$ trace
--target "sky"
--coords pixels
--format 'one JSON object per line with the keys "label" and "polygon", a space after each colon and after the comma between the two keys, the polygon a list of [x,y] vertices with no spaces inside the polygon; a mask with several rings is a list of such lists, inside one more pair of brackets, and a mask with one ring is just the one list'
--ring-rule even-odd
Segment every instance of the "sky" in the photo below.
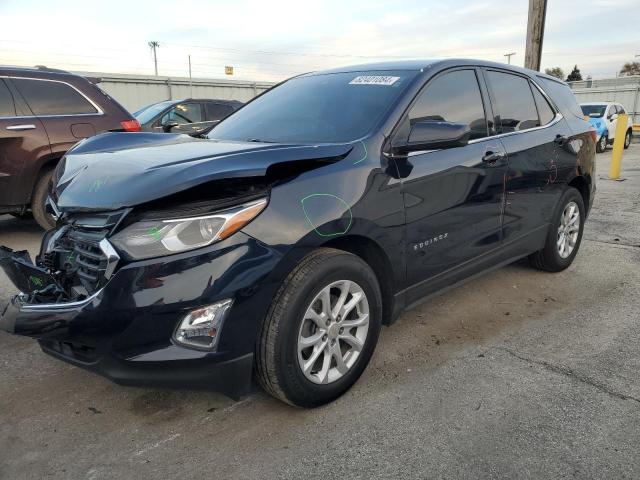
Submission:
{"label": "sky", "polygon": [[[148,41],[157,41],[158,74],[164,76],[189,76],[188,59],[190,54],[193,78],[224,78],[261,81],[278,81],[300,73],[339,66],[408,58],[461,57],[506,62],[505,53],[515,52],[511,63],[522,66],[524,61],[528,0],[485,1],[481,0],[342,0],[338,1],[286,0],[180,0],[176,1],[118,0],[0,0],[0,65],[43,66],[86,72],[154,74],[154,65]],[[576,63],[585,77],[609,78],[640,53],[640,6],[637,0],[548,0],[542,68],[560,66],[567,75]],[[234,76],[225,76],[225,66],[234,66]]]}

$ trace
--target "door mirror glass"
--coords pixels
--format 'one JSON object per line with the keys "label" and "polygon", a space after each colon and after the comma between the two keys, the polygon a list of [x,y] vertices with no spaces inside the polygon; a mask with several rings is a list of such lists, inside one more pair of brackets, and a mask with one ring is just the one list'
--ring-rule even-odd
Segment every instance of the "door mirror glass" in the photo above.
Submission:
{"label": "door mirror glass", "polygon": [[468,124],[451,122],[426,120],[415,122],[411,127],[409,136],[407,142],[394,148],[400,153],[407,153],[415,151],[429,150],[451,148],[463,146],[467,144],[471,135],[471,129]]}

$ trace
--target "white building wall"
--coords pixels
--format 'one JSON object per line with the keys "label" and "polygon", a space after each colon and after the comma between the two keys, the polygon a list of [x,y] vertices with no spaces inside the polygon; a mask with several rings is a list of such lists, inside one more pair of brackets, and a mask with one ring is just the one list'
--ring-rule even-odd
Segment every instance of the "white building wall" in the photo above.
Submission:
{"label": "white building wall", "polygon": [[86,72],[75,72],[84,76],[102,79],[98,86],[120,103],[132,113],[145,106],[164,100],[190,98],[226,99],[245,102],[274,85],[267,82],[255,82],[220,79],[195,79],[190,83],[189,78],[179,77],[164,77]]}

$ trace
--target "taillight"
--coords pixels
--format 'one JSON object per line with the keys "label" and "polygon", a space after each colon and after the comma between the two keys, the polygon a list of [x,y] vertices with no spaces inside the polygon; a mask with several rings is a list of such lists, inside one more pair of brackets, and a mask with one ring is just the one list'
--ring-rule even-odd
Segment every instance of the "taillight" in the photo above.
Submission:
{"label": "taillight", "polygon": [[591,135],[591,136],[595,144],[596,141],[597,143],[597,134],[596,130],[592,127],[591,126],[589,130]]}
{"label": "taillight", "polygon": [[121,122],[120,123],[123,129],[127,132],[140,132],[141,130],[141,126],[137,119],[131,119],[130,120],[126,120]]}

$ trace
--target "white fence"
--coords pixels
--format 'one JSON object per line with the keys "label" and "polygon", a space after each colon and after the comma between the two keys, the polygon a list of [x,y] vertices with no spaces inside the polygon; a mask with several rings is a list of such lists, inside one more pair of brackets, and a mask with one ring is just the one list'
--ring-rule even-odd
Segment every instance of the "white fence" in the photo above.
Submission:
{"label": "white fence", "polygon": [[607,101],[616,102],[622,104],[633,119],[634,123],[640,123],[640,76],[627,76],[601,80],[589,80],[569,83],[578,102],[588,102]]}
{"label": "white fence", "polygon": [[83,76],[100,78],[101,82],[97,85],[133,113],[144,106],[164,100],[188,98],[203,98],[237,100],[245,102],[274,85],[267,82],[256,82],[219,79],[193,79],[192,83],[187,77],[171,77],[100,73],[90,72],[76,72]]}

